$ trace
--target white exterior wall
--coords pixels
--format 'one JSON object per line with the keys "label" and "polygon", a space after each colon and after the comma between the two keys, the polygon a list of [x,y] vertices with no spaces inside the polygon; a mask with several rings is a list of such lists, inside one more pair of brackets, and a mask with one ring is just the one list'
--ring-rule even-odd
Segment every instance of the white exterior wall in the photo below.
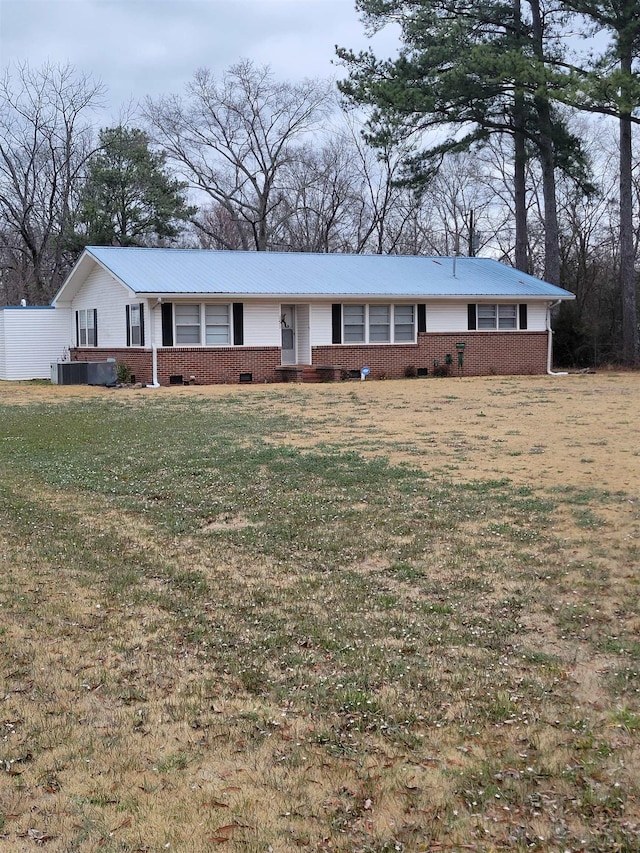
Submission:
{"label": "white exterior wall", "polygon": [[0,311],[0,380],[6,379],[5,375],[6,371],[5,344],[5,311]]}
{"label": "white exterior wall", "polygon": [[310,334],[310,305],[298,303],[296,309],[296,357],[299,364],[311,363]]}
{"label": "white exterior wall", "polygon": [[244,320],[244,346],[281,346],[280,306],[280,302],[256,300],[244,302],[243,316]]}
{"label": "white exterior wall", "polygon": [[547,303],[529,303],[527,311],[527,323],[529,331],[546,331],[547,311]]}
{"label": "white exterior wall", "polygon": [[[280,302],[264,300],[245,300],[244,305],[244,346],[281,346],[280,326]],[[426,302],[426,329],[428,333],[459,333],[467,331],[468,314],[466,301],[451,302]],[[332,345],[332,302],[309,303],[309,340],[304,342],[299,339],[298,344],[310,347]],[[124,290],[120,288],[120,299],[115,318],[124,338],[120,343],[107,344],[105,321],[100,317],[108,317],[106,309],[102,309],[89,297],[84,299],[84,288],[82,307],[98,309],[98,340],[100,346],[124,346],[126,342],[124,305],[136,301],[122,297]],[[546,331],[546,303],[528,303],[528,331]],[[153,338],[147,332],[146,345],[150,346],[154,340],[157,346],[162,346],[161,308],[147,309],[145,316],[148,330],[153,325]],[[305,325],[299,324],[298,335]],[[303,303],[298,310],[307,309]],[[77,299],[74,304],[74,311],[79,303]],[[206,303],[214,303],[209,298]]]}
{"label": "white exterior wall", "polygon": [[[426,301],[426,332],[431,333],[459,333],[467,331],[468,317],[467,301],[447,302]],[[332,341],[332,323],[331,302],[311,305],[311,346],[318,346],[330,345]],[[546,303],[528,303],[528,331],[546,331]]]}
{"label": "white exterior wall", "polygon": [[310,305],[310,347],[332,345],[332,302],[327,303],[315,304]]}
{"label": "white exterior wall", "polygon": [[160,304],[156,304],[156,300],[152,300],[145,319],[146,324],[145,329],[145,344],[150,347],[154,344],[158,347],[162,347],[162,317]]}
{"label": "white exterior wall", "polygon": [[[117,281],[105,270],[100,268],[94,270],[80,288],[71,305],[71,338],[76,346],[75,311],[83,309],[97,309],[98,347],[126,347],[126,316],[125,305],[140,303],[131,292]],[[145,320],[149,314],[145,304]]]}
{"label": "white exterior wall", "polygon": [[0,326],[2,330],[0,337],[0,379],[11,380],[48,379],[51,375],[51,363],[61,361],[74,341],[70,334],[70,321],[71,313],[68,308],[6,308],[0,311]]}
{"label": "white exterior wall", "polygon": [[[280,323],[280,302],[258,300],[260,301],[245,301],[243,310],[244,346],[281,346]],[[151,323],[153,327],[153,338],[149,337],[145,340],[149,347],[154,341],[158,347],[162,347],[162,321],[161,306],[151,309]],[[216,300],[210,299],[201,300],[194,299],[179,302],[175,300],[166,300],[178,304],[194,303],[203,304],[215,304]],[[219,303],[232,304],[224,300],[219,300]]]}
{"label": "white exterior wall", "polygon": [[446,303],[426,302],[426,331],[435,333],[446,332],[461,332],[468,330],[468,310],[466,302]]}
{"label": "white exterior wall", "polygon": [[[426,332],[462,332],[467,330],[468,318],[467,302],[426,302]],[[537,332],[546,330],[546,311],[547,303],[533,302],[535,303],[527,303],[527,331]],[[487,299],[476,301],[493,304],[508,302],[497,298],[493,300]]]}

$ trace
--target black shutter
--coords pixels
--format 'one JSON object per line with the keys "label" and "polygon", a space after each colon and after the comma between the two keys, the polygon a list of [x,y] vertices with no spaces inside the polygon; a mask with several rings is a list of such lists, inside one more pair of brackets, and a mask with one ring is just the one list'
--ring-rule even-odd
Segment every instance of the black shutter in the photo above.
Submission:
{"label": "black shutter", "polygon": [[162,346],[173,346],[173,306],[171,302],[163,302],[161,306],[162,341]]}
{"label": "black shutter", "polygon": [[468,304],[468,330],[477,330],[477,308],[476,304]]}
{"label": "black shutter", "polygon": [[126,316],[126,346],[129,347],[131,346],[131,340],[130,317],[130,306],[126,304],[125,308]]}
{"label": "black shutter", "polygon": [[342,308],[341,304],[332,304],[332,344],[342,344]]}
{"label": "black shutter", "polygon": [[527,329],[527,304],[519,304],[519,327],[522,331]]}
{"label": "black shutter", "polygon": [[97,313],[97,309],[93,309],[94,319],[94,346],[98,347],[98,330]]}
{"label": "black shutter", "polygon": [[140,346],[145,346],[145,337],[144,314],[144,303],[140,303],[139,306],[140,330]]}
{"label": "black shutter", "polygon": [[243,303],[233,303],[232,310],[233,308],[233,345],[243,345],[244,341],[243,309]]}
{"label": "black shutter", "polygon": [[417,309],[417,329],[418,333],[426,332],[426,304],[418,304]]}
{"label": "black shutter", "polygon": [[80,347],[79,325],[79,311],[76,311],[75,314],[76,336],[76,347]]}

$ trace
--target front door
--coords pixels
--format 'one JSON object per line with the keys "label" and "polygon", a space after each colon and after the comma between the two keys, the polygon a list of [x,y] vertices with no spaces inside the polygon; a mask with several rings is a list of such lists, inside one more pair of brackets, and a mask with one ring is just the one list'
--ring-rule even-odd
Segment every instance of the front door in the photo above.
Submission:
{"label": "front door", "polygon": [[281,324],[281,361],[283,365],[297,364],[296,349],[296,312],[295,305],[282,305],[280,322]]}

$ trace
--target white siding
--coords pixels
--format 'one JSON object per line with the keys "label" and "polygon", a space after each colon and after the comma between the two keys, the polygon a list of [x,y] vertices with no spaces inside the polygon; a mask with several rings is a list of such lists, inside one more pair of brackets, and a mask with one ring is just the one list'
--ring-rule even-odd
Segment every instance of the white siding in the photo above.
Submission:
{"label": "white siding", "polygon": [[72,333],[75,346],[75,311],[82,309],[96,309],[97,313],[98,341],[98,347],[126,347],[126,313],[125,306],[139,301],[131,292],[112,277],[107,271],[100,268],[93,271],[82,286],[72,302]]}
{"label": "white siding", "polygon": [[[459,332],[466,331],[468,327],[468,308],[466,302],[426,302],[426,332]],[[546,303],[528,303],[527,314],[527,331],[546,331]],[[492,302],[492,300],[484,299],[484,303]],[[495,299],[495,303],[500,303],[501,299]]]}
{"label": "white siding", "polygon": [[332,303],[315,304],[311,305],[310,312],[310,342],[312,347],[317,346],[332,345]]}
{"label": "white siding", "polygon": [[459,332],[466,331],[468,326],[468,310],[466,302],[447,303],[433,302],[426,302],[426,331],[435,333],[440,332]]}
{"label": "white siding", "polygon": [[6,311],[0,311],[0,380],[6,379],[5,373],[6,371],[5,344],[5,319]]}
{"label": "white siding", "polygon": [[148,335],[145,331],[145,342],[150,348],[154,343],[158,347],[162,347],[162,320],[161,305],[156,303],[154,299],[145,318],[148,330]]}
{"label": "white siding", "polygon": [[69,308],[6,308],[0,312],[3,334],[0,342],[3,351],[0,357],[0,379],[10,380],[49,379],[51,374],[50,364],[62,359],[73,342],[69,330],[71,325]]}
{"label": "white siding", "polygon": [[[261,301],[245,301],[243,310],[244,346],[280,346],[281,342],[280,333],[280,302]],[[149,337],[146,342],[150,346],[154,340],[157,346],[162,346],[162,322],[161,307],[157,306],[152,309],[153,338]],[[208,299],[204,300],[189,300],[190,303],[207,304],[215,304],[215,300]],[[172,304],[185,304],[188,300],[183,300]],[[220,300],[226,304],[230,303]]]}
{"label": "white siding", "polygon": [[310,306],[307,304],[297,304],[296,311],[297,362],[300,364],[311,364],[310,334],[309,322],[310,318]]}
{"label": "white siding", "polygon": [[[249,346],[280,346],[280,303],[266,300],[244,301],[244,345]],[[426,330],[431,333],[446,332],[462,333],[467,330],[468,314],[466,302],[426,302]],[[309,342],[298,339],[298,347],[311,346],[309,347],[332,345],[332,302],[313,303],[308,306],[309,314]],[[528,331],[544,331],[546,327],[546,303],[528,303]],[[162,341],[161,311],[158,306],[152,313],[154,339],[147,335],[146,344],[150,346],[153,339],[159,347]],[[100,329],[100,310],[98,307],[99,345],[107,345]],[[307,305],[298,305],[299,321],[303,318],[302,309],[307,310]],[[305,330],[305,323],[298,323],[298,335]],[[124,318],[121,326],[124,331]],[[124,299],[122,306],[129,300]],[[124,317],[124,306],[121,311]]]}
{"label": "white siding", "polygon": [[281,346],[280,307],[280,302],[256,301],[244,301],[244,346]]}
{"label": "white siding", "polygon": [[527,311],[527,321],[528,331],[546,331],[546,325],[547,303],[529,303]]}

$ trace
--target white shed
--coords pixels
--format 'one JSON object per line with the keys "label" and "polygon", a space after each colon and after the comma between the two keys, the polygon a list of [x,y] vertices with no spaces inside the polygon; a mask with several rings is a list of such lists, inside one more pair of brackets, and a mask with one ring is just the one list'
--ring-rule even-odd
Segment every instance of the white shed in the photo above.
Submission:
{"label": "white shed", "polygon": [[70,338],[71,312],[69,308],[48,306],[40,307],[0,307],[0,380],[14,380],[47,379],[51,377],[51,363],[59,361],[68,356],[68,351],[73,342]]}

